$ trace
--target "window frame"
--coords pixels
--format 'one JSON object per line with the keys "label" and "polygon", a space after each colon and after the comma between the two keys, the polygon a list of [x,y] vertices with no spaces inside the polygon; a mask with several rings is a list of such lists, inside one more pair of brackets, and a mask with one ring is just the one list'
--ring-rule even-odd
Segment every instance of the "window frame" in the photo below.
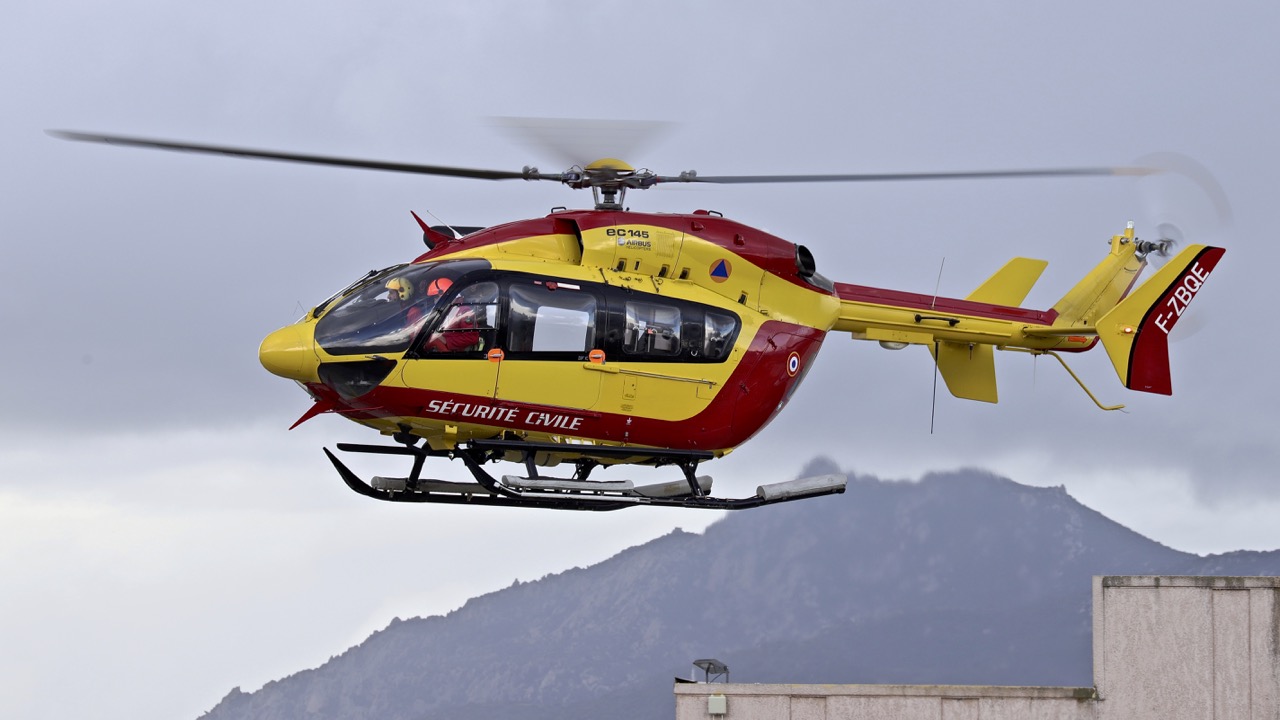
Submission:
{"label": "window frame", "polygon": [[[587,361],[592,350],[600,347],[606,302],[597,284],[522,273],[501,273],[499,282],[502,310],[499,336],[505,360],[528,360]],[[529,338],[529,349],[513,349],[515,303],[511,288],[527,286],[538,292],[551,293],[564,292],[590,299],[595,309],[586,312],[590,315],[590,324],[584,350],[536,350],[532,347],[537,335]],[[537,307],[553,307],[573,311],[571,308],[548,303]]]}
{"label": "window frame", "polygon": [[[729,361],[744,326],[742,317],[730,308],[614,286],[605,283],[566,279],[523,272],[486,269],[463,273],[434,307],[405,356],[417,359],[484,359],[490,349],[502,349],[504,360],[526,360],[588,362],[593,349],[603,350],[608,361],[621,362],[715,364]],[[591,335],[585,350],[512,350],[514,309],[511,288],[522,286],[538,287],[541,292],[566,292],[591,298],[595,305]],[[497,327],[491,332],[492,344],[486,339],[483,349],[451,352],[430,352],[423,347],[454,306],[460,294],[478,283],[493,282],[499,287],[496,308]],[[636,352],[625,349],[625,334],[628,303],[671,307],[680,314],[679,339],[676,352]],[[722,341],[723,351],[717,356],[706,356],[706,329],[711,314],[732,320],[733,329]],[[550,303],[539,307],[557,307]]]}

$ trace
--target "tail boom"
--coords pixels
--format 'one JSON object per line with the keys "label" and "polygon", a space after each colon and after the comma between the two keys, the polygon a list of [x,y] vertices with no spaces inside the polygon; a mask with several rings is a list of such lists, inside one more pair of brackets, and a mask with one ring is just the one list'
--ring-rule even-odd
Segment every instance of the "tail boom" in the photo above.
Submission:
{"label": "tail boom", "polygon": [[831,329],[896,350],[911,344],[926,346],[934,356],[938,370],[955,397],[997,403],[993,349],[1035,352],[1085,352],[1101,341],[1127,389],[1171,395],[1167,335],[1225,252],[1221,248],[1199,245],[1188,247],[1147,281],[1137,285],[1148,251],[1134,238],[1132,227],[1112,239],[1112,251],[1050,310],[1040,311],[1000,304],[1021,300],[1044,268],[1041,261],[1016,258],[964,300],[835,283],[840,309]]}

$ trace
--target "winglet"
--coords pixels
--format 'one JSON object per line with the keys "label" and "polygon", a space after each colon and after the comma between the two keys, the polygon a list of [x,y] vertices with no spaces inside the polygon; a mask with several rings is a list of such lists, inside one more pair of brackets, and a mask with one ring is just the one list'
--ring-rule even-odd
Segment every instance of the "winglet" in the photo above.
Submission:
{"label": "winglet", "polygon": [[1194,244],[1188,247],[1100,319],[1097,324],[1098,335],[1124,385],[1130,389],[1166,395],[1172,394],[1168,349],[1168,334],[1199,291],[1225,251],[1221,248]]}

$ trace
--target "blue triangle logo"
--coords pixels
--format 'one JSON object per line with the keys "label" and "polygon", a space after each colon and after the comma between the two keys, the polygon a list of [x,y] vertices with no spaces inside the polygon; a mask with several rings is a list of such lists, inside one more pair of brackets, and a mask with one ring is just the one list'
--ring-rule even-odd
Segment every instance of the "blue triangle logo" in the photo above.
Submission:
{"label": "blue triangle logo", "polygon": [[713,265],[710,275],[714,278],[723,279],[727,279],[729,276],[729,269],[727,261],[721,259]]}

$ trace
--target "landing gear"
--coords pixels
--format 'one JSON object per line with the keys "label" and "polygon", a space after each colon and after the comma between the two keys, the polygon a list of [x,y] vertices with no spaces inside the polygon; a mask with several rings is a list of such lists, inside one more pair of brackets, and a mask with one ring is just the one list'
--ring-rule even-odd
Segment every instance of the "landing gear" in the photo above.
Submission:
{"label": "landing gear", "polygon": [[[600,511],[645,505],[714,509],[743,509],[779,502],[844,492],[846,478],[836,475],[821,476],[759,486],[753,497],[735,499],[710,497],[712,478],[695,474],[699,464],[715,456],[705,451],[543,443],[501,439],[468,441],[450,450],[435,450],[419,443],[419,439],[405,431],[393,435],[399,446],[339,444],[338,449],[345,452],[409,456],[414,460],[408,477],[375,477],[368,483],[355,474],[328,449],[324,451],[348,487],[359,494],[379,500],[394,502],[423,502]],[[629,480],[597,481],[588,479],[593,469],[605,464],[674,465],[680,468],[684,479],[638,486]],[[475,482],[454,482],[421,477],[426,458],[437,457],[463,461]],[[540,476],[537,463],[540,455],[568,456],[576,467],[573,477],[565,479]],[[504,475],[496,479],[482,465],[518,456],[525,467],[527,476]]]}

